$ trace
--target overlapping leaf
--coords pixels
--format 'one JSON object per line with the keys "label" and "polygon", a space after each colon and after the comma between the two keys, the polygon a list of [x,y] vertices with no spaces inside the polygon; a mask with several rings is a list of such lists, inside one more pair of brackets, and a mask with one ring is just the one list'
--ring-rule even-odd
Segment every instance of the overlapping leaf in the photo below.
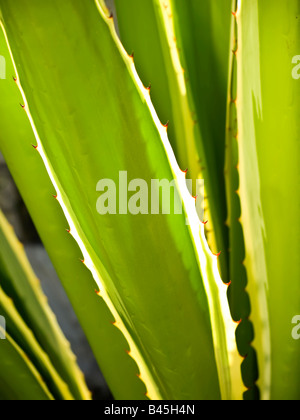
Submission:
{"label": "overlapping leaf", "polygon": [[[192,199],[185,187],[184,175],[178,167],[168,141],[164,127],[160,125],[149,98],[137,79],[132,63],[118,44],[111,24],[107,25],[101,7],[98,14],[94,1],[63,2],[53,1],[40,8],[36,0],[18,2],[13,7],[9,1],[2,0],[0,4],[4,23],[14,59],[19,71],[17,82],[23,94],[23,104],[36,135],[37,148],[57,193],[57,198],[70,225],[70,232],[80,246],[86,266],[92,273],[100,289],[99,293],[113,314],[116,326],[120,328],[129,343],[129,353],[138,365],[141,378],[147,386],[147,395],[151,398],[219,398],[220,388],[230,395],[224,320],[216,315],[220,309],[218,291],[212,295],[214,281],[218,279],[216,260],[209,251],[204,236],[204,228],[197,219]],[[101,178],[109,179],[119,185],[119,171],[127,171],[128,180],[143,179],[151,186],[151,179],[177,179],[180,191],[185,203],[185,213],[181,215],[147,215],[117,214],[100,216],[96,211],[97,192],[96,185]],[[186,226],[186,217],[192,223]],[[215,327],[212,333],[211,318]]]}
{"label": "overlapping leaf", "polygon": [[22,196],[38,230],[40,236],[53,263],[88,339],[97,360],[115,397],[121,399],[144,398],[145,388],[135,375],[136,367],[134,363],[125,352],[126,342],[120,333],[111,325],[112,317],[105,304],[98,299],[94,291],[94,283],[91,275],[80,262],[81,254],[77,245],[71,237],[66,232],[67,224],[60,207],[53,197],[55,191],[42,161],[32,147],[35,142],[34,135],[27,117],[20,105],[22,98],[14,80],[15,73],[2,31],[0,31],[0,45],[1,55],[5,58],[6,68],[6,79],[0,81],[1,99],[0,103],[1,117],[0,148]]}
{"label": "overlapping leaf", "polygon": [[[235,142],[230,152],[234,158],[228,168],[231,174],[231,203],[232,214],[238,214],[240,218],[235,224],[235,232],[232,236],[231,249],[236,251],[232,268],[233,281],[244,281],[245,273],[241,276],[241,265],[237,265],[240,259],[246,269],[251,306],[243,305],[243,312],[251,311],[250,319],[254,325],[255,334],[254,347],[257,351],[259,368],[259,385],[263,399],[299,399],[299,342],[292,338],[293,318],[299,311],[300,304],[299,281],[299,227],[298,216],[300,207],[299,196],[299,93],[300,85],[292,78],[293,58],[299,52],[299,1],[275,1],[270,4],[254,0],[250,2],[243,0],[237,2],[236,24],[238,44],[235,48],[237,91],[232,97],[236,111],[231,120],[238,129],[233,135]],[[241,305],[236,295],[236,309],[240,311]],[[257,379],[256,371],[251,371],[252,381]],[[253,331],[248,329],[248,338],[253,339]],[[243,371],[246,378],[250,372]]]}

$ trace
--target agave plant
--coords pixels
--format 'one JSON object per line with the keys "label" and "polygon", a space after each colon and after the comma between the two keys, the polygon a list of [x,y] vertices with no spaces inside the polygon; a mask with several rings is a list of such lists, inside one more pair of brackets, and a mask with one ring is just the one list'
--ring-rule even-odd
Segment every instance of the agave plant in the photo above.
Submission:
{"label": "agave plant", "polygon": [[1,246],[0,263],[1,288],[0,293],[0,309],[1,315],[5,320],[5,324],[1,326],[3,330],[1,336],[6,341],[1,341],[0,349],[1,361],[1,377],[0,384],[1,400],[6,399],[32,398],[44,400],[50,399],[69,400],[77,399],[82,400],[90,399],[90,394],[85,384],[82,374],[77,366],[69,344],[60,329],[28,261],[22,246],[1,211],[0,214],[0,242]]}
{"label": "agave plant", "polygon": [[[298,119],[300,86],[295,75],[295,56],[299,55],[300,4],[298,0],[275,0],[270,4],[256,0],[115,0],[119,32],[117,36],[113,17],[102,0],[46,0],[41,7],[39,0],[0,0],[0,53],[5,58],[7,79],[0,81],[1,150],[48,253],[78,317],[115,399],[189,400],[194,399],[299,399],[300,379],[299,343],[294,323],[300,310],[299,269],[299,126]],[[19,376],[11,377],[18,385],[12,395],[3,393],[8,370],[0,369],[0,397],[34,398],[39,395],[66,398],[62,385],[67,383],[74,398],[84,397],[84,385],[67,376],[65,361],[51,370],[52,361],[37,355],[43,345],[38,327],[33,338],[23,308],[31,291],[29,287],[26,293],[12,297],[19,309],[3,310],[6,318],[14,320],[10,329],[16,338],[0,342],[1,366],[12,356],[23,366],[27,394]],[[144,194],[141,187],[153,185],[153,180],[175,181],[174,195],[164,197],[149,215],[149,190]],[[193,195],[197,194],[195,180],[204,179],[205,218],[198,216]],[[181,202],[183,212],[171,210],[170,202]],[[32,325],[37,324],[38,315],[32,311]],[[187,178],[194,181],[193,188],[188,189]],[[14,284],[13,278],[8,278],[7,287]],[[60,388],[54,373],[62,380]],[[31,359],[29,369],[25,354]]]}

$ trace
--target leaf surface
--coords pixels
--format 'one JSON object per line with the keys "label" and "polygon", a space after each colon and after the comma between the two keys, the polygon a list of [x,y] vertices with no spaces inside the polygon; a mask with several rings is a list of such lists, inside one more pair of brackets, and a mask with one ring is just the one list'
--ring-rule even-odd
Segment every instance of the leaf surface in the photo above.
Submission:
{"label": "leaf surface", "polygon": [[[5,0],[0,2],[5,28],[18,73],[17,81],[23,97],[24,110],[28,116],[36,136],[37,148],[57,193],[57,199],[70,226],[70,232],[80,247],[86,267],[91,271],[99,289],[99,296],[103,298],[129,345],[129,353],[138,365],[139,375],[147,387],[147,397],[154,399],[208,399],[220,397],[219,378],[222,389],[228,397],[230,387],[224,320],[216,315],[220,311],[219,290],[214,290],[215,281],[220,282],[216,259],[209,250],[204,235],[204,227],[197,218],[194,201],[186,189],[184,174],[180,171],[169,143],[165,128],[160,124],[149,97],[136,74],[132,61],[119,44],[111,21],[105,17],[101,7],[92,1],[64,2],[53,1],[40,8],[36,0],[19,2],[14,7]],[[97,214],[96,206],[99,196],[96,189],[99,180],[110,179],[120,188],[119,175],[126,170],[128,180],[141,179],[151,186],[151,179],[176,179],[178,183],[175,194],[184,200],[184,214],[135,215],[131,214]],[[118,199],[116,204],[124,206],[124,201]]]}

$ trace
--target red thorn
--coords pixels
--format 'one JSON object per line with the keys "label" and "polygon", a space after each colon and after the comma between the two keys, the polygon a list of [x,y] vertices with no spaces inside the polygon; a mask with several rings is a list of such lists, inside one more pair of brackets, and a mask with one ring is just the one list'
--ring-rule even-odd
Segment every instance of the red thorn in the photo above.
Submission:
{"label": "red thorn", "polygon": [[169,122],[168,120],[166,124],[162,124],[163,126],[163,128],[164,126],[167,130],[169,126]]}
{"label": "red thorn", "polygon": [[110,322],[114,327],[116,325],[116,321],[110,321]]}
{"label": "red thorn", "polygon": [[67,233],[71,234],[69,233],[71,233],[71,229],[66,229]]}
{"label": "red thorn", "polygon": [[182,170],[180,171],[184,174],[186,181],[187,179],[188,170]]}
{"label": "red thorn", "polygon": [[134,52],[130,53],[132,54],[128,54],[128,56],[132,61],[133,63],[134,61]]}
{"label": "red thorn", "polygon": [[108,19],[113,19],[113,14],[114,13],[110,12],[110,16],[109,14]]}
{"label": "red thorn", "polygon": [[217,253],[219,254],[214,254],[214,253],[212,254],[218,258],[220,256],[222,252]]}
{"label": "red thorn", "polygon": [[240,321],[233,321],[235,324],[240,325],[242,323],[242,319],[238,320]]}
{"label": "red thorn", "polygon": [[85,260],[84,259],[80,259],[81,263],[85,264]]}
{"label": "red thorn", "polygon": [[194,196],[191,197],[193,197],[195,201],[197,201],[198,195]]}
{"label": "red thorn", "polygon": [[52,195],[57,201],[58,196],[57,193],[56,195]]}
{"label": "red thorn", "polygon": [[205,221],[201,221],[201,222],[203,225],[207,225],[208,221],[209,220]]}
{"label": "red thorn", "polygon": [[37,150],[38,146],[39,145],[33,145],[32,143],[32,147]]}
{"label": "red thorn", "polygon": [[237,18],[237,12],[232,12],[234,11],[231,12],[234,17]]}
{"label": "red thorn", "polygon": [[20,106],[24,109],[25,109],[25,105],[20,103]]}
{"label": "red thorn", "polygon": [[100,291],[96,290],[95,289],[95,293],[99,296],[100,296]]}
{"label": "red thorn", "polygon": [[14,82],[17,82],[17,77],[13,77]]}
{"label": "red thorn", "polygon": [[224,282],[225,286],[229,287],[231,285],[232,281],[227,282],[229,283],[225,283]]}

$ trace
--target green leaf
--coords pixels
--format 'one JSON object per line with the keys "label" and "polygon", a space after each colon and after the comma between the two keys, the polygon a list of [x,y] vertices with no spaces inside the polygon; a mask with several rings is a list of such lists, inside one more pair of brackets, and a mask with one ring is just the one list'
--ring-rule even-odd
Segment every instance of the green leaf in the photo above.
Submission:
{"label": "green leaf", "polygon": [[[115,326],[121,330],[129,345],[129,354],[137,363],[140,377],[147,386],[147,397],[154,399],[214,399],[220,397],[220,386],[224,396],[230,397],[229,365],[224,320],[221,316],[220,298],[216,283],[221,284],[217,268],[217,259],[209,251],[204,235],[204,226],[198,220],[194,202],[185,185],[185,177],[178,166],[167,138],[165,127],[161,125],[150,101],[148,90],[144,89],[136,74],[132,61],[124,52],[117,39],[111,20],[105,17],[101,8],[91,0],[74,2],[67,0],[63,2],[55,0],[41,8],[37,0],[10,2],[2,0],[0,4],[4,23],[13,56],[18,68],[17,83],[22,93],[24,107],[36,135],[37,148],[57,193],[57,199],[70,226],[70,232],[80,247],[86,267],[91,271],[99,289],[99,294],[108,306],[115,320]],[[174,196],[184,199],[184,214],[153,215],[113,214],[99,215],[96,211],[98,181],[102,179],[113,180],[120,188],[119,177],[121,171],[127,171],[128,180],[141,179],[151,185],[151,179],[177,179],[178,185]],[[117,204],[125,205],[122,200],[117,200]]]}
{"label": "green leaf", "polygon": [[[182,65],[185,71],[185,78],[190,107],[196,124],[195,129],[195,139],[203,171],[202,175],[205,181],[206,188],[209,225],[208,240],[211,248],[217,252],[222,251],[219,261],[222,277],[225,283],[229,282],[228,273],[228,230],[225,224],[227,213],[225,192],[224,170],[227,82],[229,55],[231,11],[231,0],[220,0],[216,1],[206,0],[191,0],[187,1],[177,0],[172,0],[168,2],[161,0],[162,8],[164,4],[170,3],[169,18],[173,17],[177,47]],[[201,135],[197,135],[198,129]]]}
{"label": "green leaf", "polygon": [[14,80],[15,73],[2,31],[0,31],[0,47],[1,55],[5,57],[7,80],[0,80],[0,89],[1,93],[0,110],[1,127],[0,136],[0,147],[10,170],[34,221],[36,227],[76,313],[110,388],[117,399],[144,399],[145,388],[136,376],[136,367],[134,363],[125,353],[126,342],[119,331],[111,325],[113,319],[105,303],[100,301],[94,291],[95,287],[91,274],[80,262],[81,254],[77,244],[66,232],[67,224],[61,208],[52,196],[55,192],[43,163],[31,145],[35,143],[34,135],[27,117],[20,105],[22,98]]}
{"label": "green leaf", "polygon": [[68,384],[71,392],[76,398],[85,399],[89,397],[89,392],[86,387],[83,376],[75,362],[75,357],[70,348],[70,346],[60,329],[54,316],[41,289],[38,281],[28,261],[22,246],[15,236],[13,230],[6,220],[1,211],[0,213],[0,262],[1,286],[11,298],[12,297],[22,317],[33,332],[41,346],[49,356],[57,370]]}
{"label": "green leaf", "polygon": [[[194,181],[200,177],[202,171],[197,151],[195,136],[200,136],[200,132],[194,129],[195,124],[186,93],[186,83],[176,47],[174,29],[165,18],[165,9],[160,1],[147,0],[143,2],[136,0],[130,0],[126,3],[116,0],[116,6],[118,17],[118,23],[121,34],[121,39],[128,53],[134,52],[134,59],[137,71],[143,82],[144,86],[151,86],[151,98],[161,122],[165,124],[168,120],[168,136],[180,167],[184,170],[188,168],[187,176]],[[193,184],[192,192],[195,196],[199,193]],[[140,19],[141,16],[147,16],[146,22]]]}
{"label": "green leaf", "polygon": [[[189,164],[185,146],[187,139],[182,136],[182,128],[181,115],[178,119],[178,108],[174,102],[175,96],[179,94],[176,87],[177,82],[174,83],[174,75],[169,79],[167,75],[174,71],[169,51],[167,39],[163,32],[160,33],[161,21],[156,11],[155,2],[151,0],[137,1],[139,0],[116,0],[115,3],[117,14],[117,19],[121,40],[128,54],[134,53],[134,60],[137,71],[145,87],[151,86],[151,98],[161,122],[164,124],[169,120],[168,134],[171,144],[180,165],[184,170],[189,167]],[[172,97],[172,87],[175,91]]]}
{"label": "green leaf", "polygon": [[[254,348],[258,350],[258,359],[260,378],[258,383],[263,399],[299,399],[300,375],[299,342],[292,338],[292,318],[298,314],[300,306],[299,236],[300,230],[299,218],[300,200],[298,191],[299,179],[299,132],[300,84],[293,77],[293,57],[300,53],[300,38],[299,1],[276,0],[268,4],[254,0],[250,2],[242,0],[238,2],[236,17],[238,38],[237,61],[237,108],[239,172],[238,183],[241,211],[241,224],[244,236],[245,264],[247,272],[251,305],[251,318],[255,331]],[[231,247],[241,245],[232,243]]]}
{"label": "green leaf", "polygon": [[[241,223],[241,208],[239,192],[239,163],[237,107],[237,53],[239,44],[238,40],[237,25],[235,17],[232,17],[232,30],[230,76],[229,75],[228,96],[227,131],[226,164],[225,172],[226,178],[228,213],[227,225],[230,227],[229,231],[230,249],[229,256],[230,284],[228,290],[228,298],[232,317],[238,324],[236,331],[236,340],[239,353],[244,359],[241,366],[243,381],[248,390],[244,394],[244,399],[259,398],[259,392],[256,385],[257,377],[253,377],[252,373],[257,371],[257,357],[248,357],[255,354],[253,346],[254,337],[254,328],[252,323],[249,319],[251,312],[251,308],[249,294],[247,288],[248,282],[246,268],[244,263],[245,257],[244,232]],[[236,1],[233,1],[233,13],[236,9]]]}
{"label": "green leaf", "polygon": [[[32,400],[36,401],[41,400],[45,401],[54,399],[51,395],[35,368],[20,348],[8,334],[6,334],[6,339],[0,341],[0,358],[1,362],[0,377],[0,400]],[[0,331],[4,334],[1,325],[0,327]]]}
{"label": "green leaf", "polygon": [[[206,231],[211,249],[215,252],[223,251],[219,260],[222,272],[222,278],[226,283],[228,274],[227,262],[228,232],[224,224],[226,217],[226,206],[223,186],[224,182],[223,169],[224,163],[226,95],[230,24],[230,0],[223,1],[215,8],[208,0],[199,2],[169,1],[162,0],[128,1],[116,0],[116,6],[121,39],[128,53],[134,52],[134,58],[137,70],[145,86],[151,85],[151,98],[162,122],[169,120],[168,134],[180,167],[183,169],[188,168],[188,177],[195,180],[201,177],[205,179],[205,190],[208,197],[205,204],[209,226]],[[193,194],[199,194],[193,186]],[[147,15],[147,19],[140,18]],[[222,39],[221,43],[215,40]]]}
{"label": "green leaf", "polygon": [[0,288],[0,312],[5,319],[7,332],[10,336],[20,347],[33,364],[43,379],[55,399],[62,400],[73,400],[74,398],[71,394],[68,387],[55,370],[47,354],[42,349],[32,333],[17,311],[11,299]]}
{"label": "green leaf", "polygon": [[171,0],[172,9],[176,32],[179,52],[187,74],[188,81],[195,106],[205,146],[205,150],[208,155],[208,161],[215,161],[216,171],[211,174],[219,180],[218,187],[221,191],[224,180],[223,174],[225,142],[226,100],[227,92],[227,81],[229,56],[231,11],[232,0],[219,0],[215,2],[208,0],[191,0],[187,2],[180,0]]}

